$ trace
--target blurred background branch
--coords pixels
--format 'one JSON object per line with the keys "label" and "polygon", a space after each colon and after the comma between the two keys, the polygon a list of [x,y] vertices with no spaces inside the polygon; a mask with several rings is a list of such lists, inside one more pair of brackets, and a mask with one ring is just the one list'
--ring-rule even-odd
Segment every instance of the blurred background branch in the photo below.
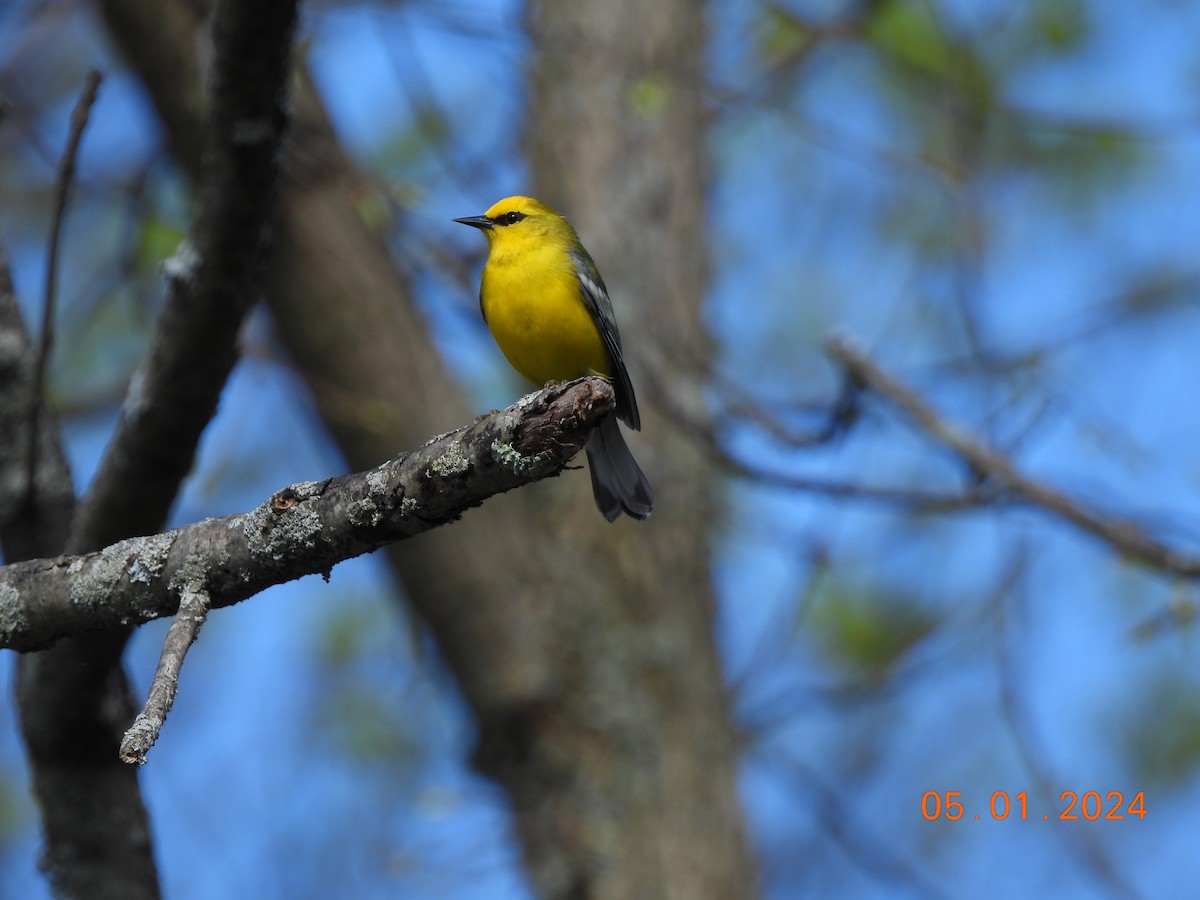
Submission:
{"label": "blurred background branch", "polygon": [[1022,474],[1005,453],[979,441],[960,426],[943,418],[917,395],[846,339],[835,337],[826,342],[830,355],[845,367],[856,381],[880,393],[907,413],[921,429],[959,455],[981,481],[994,480],[1000,484],[998,495],[1010,492],[1107,543],[1123,557],[1161,569],[1170,574],[1193,579],[1200,576],[1200,559],[1174,549],[1147,536],[1138,525],[1128,519],[1101,515],[1056,489]]}
{"label": "blurred background branch", "polygon": [[[87,494],[76,507],[67,544],[40,555],[88,552],[126,537],[159,531],[193,460],[197,444],[236,359],[236,340],[243,318],[257,296],[268,249],[296,7],[285,0],[250,9],[231,3],[218,3],[212,22],[213,54],[199,216],[186,248],[177,254],[172,288],[145,366],[132,379],[122,415]],[[44,857],[54,891],[61,896],[157,897],[161,894],[150,844],[150,830],[135,775],[113,752],[135,710],[120,662],[130,629],[120,628],[62,641],[47,651],[23,656],[17,665],[17,700],[46,842]]]}

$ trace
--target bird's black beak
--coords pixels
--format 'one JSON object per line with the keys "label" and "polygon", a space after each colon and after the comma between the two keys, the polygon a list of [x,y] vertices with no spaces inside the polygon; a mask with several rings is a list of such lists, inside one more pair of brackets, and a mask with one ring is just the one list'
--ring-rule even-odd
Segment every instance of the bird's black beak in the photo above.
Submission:
{"label": "bird's black beak", "polygon": [[493,228],[494,223],[486,216],[481,215],[454,219],[455,222],[471,226],[485,231]]}

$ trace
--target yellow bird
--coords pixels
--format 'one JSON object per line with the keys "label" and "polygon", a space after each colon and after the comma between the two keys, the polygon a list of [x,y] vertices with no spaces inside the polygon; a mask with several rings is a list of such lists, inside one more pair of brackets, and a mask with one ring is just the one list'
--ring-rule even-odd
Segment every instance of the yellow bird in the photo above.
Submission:
{"label": "yellow bird", "polygon": [[621,342],[608,293],[593,261],[568,221],[548,205],[524,195],[502,199],[481,215],[453,220],[482,230],[489,243],[489,254],[481,278],[480,299],[482,315],[503,354],[517,371],[537,385],[589,375],[599,375],[613,383],[616,399],[615,415],[605,416],[586,444],[595,504],[610,523],[623,512],[640,521],[649,517],[654,503],[653,490],[626,445],[617,420],[622,420],[633,430],[640,430],[640,419],[633,389],[622,355]]}

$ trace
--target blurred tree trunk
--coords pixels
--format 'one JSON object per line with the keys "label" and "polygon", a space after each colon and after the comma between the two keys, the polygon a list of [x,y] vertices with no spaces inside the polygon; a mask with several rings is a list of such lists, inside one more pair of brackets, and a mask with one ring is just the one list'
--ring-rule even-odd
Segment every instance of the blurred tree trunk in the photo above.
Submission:
{"label": "blurred tree trunk", "polygon": [[[131,394],[86,495],[72,508],[73,487],[60,448],[45,446],[37,467],[51,490],[29,495],[31,525],[43,526],[13,542],[3,533],[7,559],[28,552],[46,555],[94,552],[123,538],[161,530],[236,358],[239,326],[258,294],[269,246],[292,53],[296,0],[247,5],[225,0],[216,5],[208,35],[213,49],[202,144],[205,161],[197,219],[188,233],[196,261],[171,292]],[[147,814],[141,798],[136,768],[122,762],[117,749],[137,710],[120,661],[132,629],[121,627],[63,640],[47,650],[18,657],[16,698],[45,840],[42,862],[56,897],[133,899],[160,897]],[[13,347],[26,343],[16,327],[7,340]],[[247,140],[244,122],[255,122],[255,139]],[[29,388],[12,393],[19,398],[33,395]]]}
{"label": "blurred tree trunk", "polygon": [[[512,801],[534,888],[542,897],[731,897],[749,894],[752,883],[734,782],[735,746],[713,639],[708,547],[714,481],[695,450],[654,422],[654,402],[647,397],[648,436],[662,448],[636,447],[658,491],[658,508],[649,523],[605,523],[593,506],[583,472],[491,501],[458,524],[403,543],[388,553],[409,601],[430,626],[479,723],[476,764],[504,785]],[[314,93],[298,90],[274,270],[267,296],[280,333],[352,468],[362,468],[471,417],[459,388],[439,358],[384,241],[360,215],[367,186],[341,151]],[[599,46],[572,46],[588,63],[562,80],[577,85],[588,77],[620,96],[603,99],[606,154],[575,168],[591,193],[568,194],[547,183],[547,197],[573,212],[611,283],[638,378],[639,362],[659,329],[637,334],[652,320],[674,341],[700,339],[696,307],[702,292],[703,125],[700,114],[701,9],[672,2],[652,33],[643,29],[646,12],[621,17],[639,37],[598,37]],[[195,55],[180,29],[155,26],[187,16],[180,3],[103,0],[100,5],[115,39],[149,89],[169,136],[186,166],[195,90],[186,82],[160,73]],[[672,99],[654,120],[620,105],[647,61],[657,61]],[[611,163],[631,145],[645,156],[642,190]],[[576,28],[612,23],[593,2]],[[541,57],[547,72],[564,69],[567,46]],[[623,234],[604,223],[641,215],[646,223]],[[612,261],[634,244],[639,265],[619,268]],[[617,81],[595,79],[596,68],[615,61]],[[654,305],[642,323],[628,300]],[[596,120],[573,120],[571,127],[591,132]],[[606,211],[595,197],[614,201]]]}
{"label": "blurred tree trunk", "polygon": [[[593,809],[578,825],[606,832],[588,851],[613,866],[597,866],[592,895],[608,897],[736,897],[755,893],[735,785],[736,745],[715,646],[710,554],[718,479],[708,459],[690,439],[669,428],[658,391],[698,393],[693,379],[669,379],[664,357],[707,359],[709,343],[699,317],[706,281],[704,200],[708,189],[703,83],[704,5],[686,0],[642,4],[623,0],[585,0],[579,3],[534,2],[530,10],[532,102],[527,130],[533,193],[570,215],[608,283],[642,411],[645,439],[629,439],[657,491],[656,510],[645,526],[622,520],[608,527],[594,512],[586,479],[576,479],[574,508],[559,522],[550,522],[544,542],[566,534],[583,555],[558,565],[556,579],[569,591],[562,616],[564,638],[576,641],[584,664],[563,671],[564,684],[577,696],[553,731],[557,743],[579,755],[589,782],[563,794],[559,808],[547,804],[522,823],[533,860],[555,858],[540,845],[576,811]],[[519,770],[502,771],[518,798],[524,792]],[[675,400],[694,406],[694,396]]]}
{"label": "blurred tree trunk", "polygon": [[[137,770],[118,761],[115,749],[135,710],[119,660],[127,631],[99,633],[63,641],[50,650],[17,657],[15,692],[34,790],[40,808],[45,845],[41,863],[57,896],[105,898],[156,898],[159,894],[147,815],[138,789]],[[67,545],[75,503],[74,483],[62,444],[58,421],[49,408],[41,409],[34,495],[25,495],[30,420],[28,416],[36,351],[22,321],[4,255],[0,247],[0,342],[5,347],[0,364],[0,542],[6,563],[61,554]]]}

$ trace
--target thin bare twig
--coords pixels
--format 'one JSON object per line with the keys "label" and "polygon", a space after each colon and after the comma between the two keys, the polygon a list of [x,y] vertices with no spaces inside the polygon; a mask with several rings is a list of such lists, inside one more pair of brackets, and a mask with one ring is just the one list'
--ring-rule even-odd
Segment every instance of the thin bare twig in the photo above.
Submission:
{"label": "thin bare twig", "polygon": [[860,413],[860,388],[848,377],[844,378],[837,397],[832,404],[811,410],[824,414],[824,422],[814,429],[798,430],[785,423],[773,405],[769,408],[751,393],[728,379],[723,379],[710,370],[706,379],[722,399],[725,412],[730,416],[744,420],[756,426],[773,439],[782,445],[794,448],[804,448],[827,443],[847,433],[857,421]]}
{"label": "thin bare twig", "polygon": [[[667,415],[678,425],[688,430],[722,469],[732,475],[757,484],[824,496],[834,499],[906,507],[917,513],[949,512],[976,508],[1005,501],[1004,493],[987,486],[979,486],[960,492],[918,489],[802,475],[774,470],[748,463],[725,448],[718,436],[726,430],[721,421],[711,422],[706,414],[690,413],[667,391],[658,389],[658,383],[651,377],[649,382]],[[850,429],[859,416],[858,387],[852,378],[847,378],[837,398],[826,411],[825,420],[808,432],[787,428],[762,406],[748,402],[729,412],[731,416],[750,421],[791,449],[810,448],[831,442]]]}
{"label": "thin bare twig", "polygon": [[141,765],[145,763],[147,753],[157,740],[175,699],[179,675],[185,656],[196,639],[209,611],[211,601],[207,591],[186,588],[181,592],[179,608],[165,637],[158,666],[154,675],[145,705],[123,737],[120,749],[120,759],[125,763]]}
{"label": "thin bare twig", "polygon": [[999,504],[1009,499],[1004,492],[990,489],[984,486],[959,492],[928,490],[798,475],[751,466],[714,446],[717,461],[726,471],[758,484],[823,496],[836,500],[846,500],[904,508],[915,514],[930,514],[966,511]]}
{"label": "thin bare twig", "polygon": [[826,341],[826,351],[847,369],[852,376],[884,396],[910,416],[923,431],[952,450],[978,472],[999,482],[1007,493],[1071,523],[1117,550],[1125,557],[1179,576],[1193,579],[1200,578],[1200,558],[1170,547],[1146,535],[1139,524],[1129,519],[1104,516],[1064,493],[1022,473],[1008,456],[998,449],[980,440],[960,426],[945,419],[912,390],[880,367],[861,350],[844,338],[835,336]]}
{"label": "thin bare twig", "polygon": [[26,465],[26,504],[32,506],[35,500],[37,459],[40,419],[46,370],[53,345],[59,247],[71,187],[74,182],[77,160],[83,134],[89,121],[91,110],[96,101],[102,76],[98,70],[93,69],[88,72],[81,94],[71,114],[68,138],[58,169],[55,191],[55,199],[49,240],[41,330],[31,383],[28,411],[29,422]]}

